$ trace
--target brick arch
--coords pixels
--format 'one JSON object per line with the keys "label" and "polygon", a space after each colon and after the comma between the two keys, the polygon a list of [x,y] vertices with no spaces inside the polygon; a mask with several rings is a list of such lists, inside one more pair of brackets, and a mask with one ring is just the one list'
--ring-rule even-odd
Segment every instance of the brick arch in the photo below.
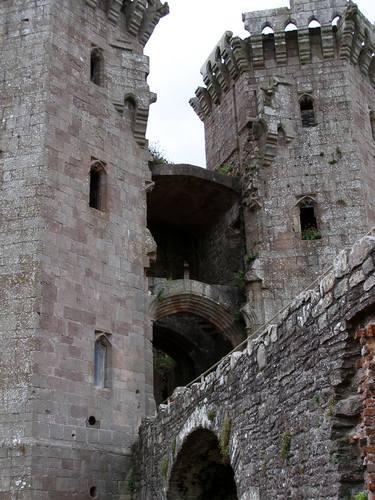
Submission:
{"label": "brick arch", "polygon": [[157,321],[167,316],[183,313],[188,313],[202,317],[215,326],[231,343],[233,347],[239,343],[244,339],[244,331],[240,324],[236,321],[236,310],[224,301],[220,291],[216,290],[217,287],[212,286],[192,280],[177,280],[169,284],[168,281],[164,288],[159,288],[157,297],[152,301],[150,311],[153,320]]}

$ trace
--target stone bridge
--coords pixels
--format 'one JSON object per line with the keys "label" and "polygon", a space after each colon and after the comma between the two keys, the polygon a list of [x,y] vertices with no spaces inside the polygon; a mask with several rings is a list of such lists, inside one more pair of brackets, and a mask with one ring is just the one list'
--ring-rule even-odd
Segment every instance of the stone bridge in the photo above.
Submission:
{"label": "stone bridge", "polygon": [[[136,461],[140,465],[135,475],[136,498],[143,500],[169,500],[205,498],[253,500],[270,498],[287,499],[325,499],[351,498],[362,490],[375,491],[375,449],[373,445],[375,404],[374,392],[375,276],[374,272],[375,238],[367,235],[351,249],[340,252],[333,266],[319,281],[316,287],[301,294],[284,310],[273,324],[266,326],[257,338],[249,338],[238,351],[226,357],[198,383],[176,389],[168,405],[160,405],[158,414],[141,426]],[[160,304],[154,304],[154,315],[162,315],[165,308],[178,308],[186,298],[186,285],[191,291],[197,284],[180,282]]]}

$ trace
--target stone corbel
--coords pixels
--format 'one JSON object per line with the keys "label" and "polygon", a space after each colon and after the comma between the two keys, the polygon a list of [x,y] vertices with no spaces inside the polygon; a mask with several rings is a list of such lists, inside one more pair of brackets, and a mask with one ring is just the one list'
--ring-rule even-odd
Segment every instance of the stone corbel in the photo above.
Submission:
{"label": "stone corbel", "polygon": [[115,24],[117,24],[121,11],[123,3],[123,0],[110,0],[109,3],[108,17],[110,21],[111,21]]}

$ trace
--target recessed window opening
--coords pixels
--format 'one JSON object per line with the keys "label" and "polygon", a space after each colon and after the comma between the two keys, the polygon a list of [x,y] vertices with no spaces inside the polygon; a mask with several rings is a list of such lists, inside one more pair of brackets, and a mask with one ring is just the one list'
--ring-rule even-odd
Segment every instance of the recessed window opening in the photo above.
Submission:
{"label": "recessed window opening", "polygon": [[104,64],[103,51],[96,47],[91,50],[90,74],[90,78],[93,83],[99,86],[104,86]]}
{"label": "recessed window opening", "polygon": [[109,341],[107,336],[103,334],[98,336],[95,343],[94,364],[94,383],[96,387],[101,388],[111,388],[111,370],[112,366],[111,355],[111,345]]}
{"label": "recessed window opening", "polygon": [[312,19],[309,24],[308,27],[310,29],[314,29],[321,28],[321,24],[315,19]]}
{"label": "recessed window opening", "polygon": [[286,140],[286,136],[285,131],[282,125],[279,125],[278,128],[278,145],[283,146],[285,146],[287,142]]}
{"label": "recessed window opening", "polygon": [[134,126],[136,115],[137,107],[135,99],[131,96],[127,96],[125,99],[124,104],[124,113],[125,115],[129,120],[132,126]]}
{"label": "recessed window opening", "polygon": [[332,21],[332,26],[337,29],[338,25],[340,24],[341,18],[340,16],[336,16]]}
{"label": "recessed window opening", "polygon": [[97,488],[93,486],[92,486],[89,491],[90,497],[95,498],[97,498]]}
{"label": "recessed window opening", "polygon": [[297,27],[295,23],[291,22],[290,22],[286,25],[285,30],[285,32],[296,31],[297,29]]}
{"label": "recessed window opening", "polygon": [[263,28],[262,33],[264,35],[270,35],[274,34],[274,31],[272,27],[268,25]]}
{"label": "recessed window opening", "polygon": [[372,136],[372,137],[375,142],[375,112],[371,110],[370,113],[370,121]]}
{"label": "recessed window opening", "polygon": [[303,127],[313,127],[316,125],[315,114],[314,99],[308,95],[303,95],[300,100],[300,108],[302,124]]}
{"label": "recessed window opening", "polygon": [[300,206],[300,219],[302,239],[307,240],[311,240],[320,239],[321,237],[318,226],[315,211],[315,205],[311,202],[306,202]]}
{"label": "recessed window opening", "polygon": [[104,211],[106,203],[107,177],[103,162],[96,162],[91,166],[90,173],[90,185],[89,206],[98,210]]}

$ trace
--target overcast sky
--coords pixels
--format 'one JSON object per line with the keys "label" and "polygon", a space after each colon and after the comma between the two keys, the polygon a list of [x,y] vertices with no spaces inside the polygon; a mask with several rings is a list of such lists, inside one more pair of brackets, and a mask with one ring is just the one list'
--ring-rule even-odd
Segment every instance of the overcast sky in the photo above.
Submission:
{"label": "overcast sky", "polygon": [[[189,99],[194,96],[195,89],[203,83],[200,74],[201,67],[223,34],[227,30],[233,31],[235,35],[245,37],[249,34],[243,30],[242,13],[251,11],[284,6],[288,6],[288,0],[169,0],[170,14],[161,20],[146,48],[146,53],[151,59],[151,71],[148,80],[152,91],[157,93],[159,101],[151,106],[150,117],[147,136],[151,143],[158,143],[168,159],[175,163],[187,163],[205,166],[204,140],[203,124],[189,105]],[[358,0],[357,3],[362,12],[373,22],[375,21],[375,0]]]}

